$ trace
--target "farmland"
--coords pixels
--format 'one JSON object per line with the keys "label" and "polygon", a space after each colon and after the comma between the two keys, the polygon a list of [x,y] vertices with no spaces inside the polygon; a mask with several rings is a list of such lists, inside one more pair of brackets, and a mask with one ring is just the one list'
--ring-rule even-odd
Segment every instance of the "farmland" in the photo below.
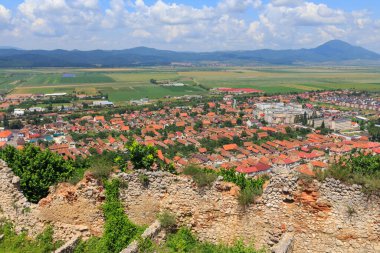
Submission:
{"label": "farmland", "polygon": [[[349,68],[307,67],[241,67],[219,68],[181,68],[177,69],[162,67],[163,68],[115,69],[7,69],[0,70],[0,92],[17,94],[28,93],[40,93],[63,92],[93,95],[98,93],[107,94],[112,102],[119,102],[146,97],[151,98],[161,98],[165,96],[176,96],[197,94],[204,95],[208,94],[208,89],[219,87],[252,88],[262,90],[267,93],[280,93],[330,89],[352,89],[372,91],[380,91],[380,72],[377,68],[353,67]],[[187,85],[182,87],[165,87],[157,85],[151,83],[151,79],[162,81],[170,81],[181,82]]]}

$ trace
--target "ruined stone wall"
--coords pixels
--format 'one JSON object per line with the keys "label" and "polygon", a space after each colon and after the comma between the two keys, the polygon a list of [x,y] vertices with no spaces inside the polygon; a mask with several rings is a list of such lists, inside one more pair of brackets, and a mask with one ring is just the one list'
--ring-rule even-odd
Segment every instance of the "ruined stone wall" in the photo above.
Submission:
{"label": "ruined stone wall", "polygon": [[42,200],[37,204],[29,203],[22,193],[19,187],[19,179],[6,164],[4,161],[0,160],[0,219],[11,221],[15,226],[16,232],[27,231],[30,236],[35,236],[43,231],[47,225],[52,225],[55,239],[60,240],[67,241],[79,235],[86,239],[92,235],[101,235],[104,221],[102,211],[100,207],[104,197],[103,188],[97,180],[87,176],[75,186],[65,183],[61,184],[56,188],[51,187],[49,196]]}
{"label": "ruined stone wall", "polygon": [[117,175],[128,184],[128,188],[123,189],[121,198],[125,204],[126,212],[135,223],[147,225],[154,221],[159,210],[169,210],[177,215],[177,219],[181,224],[189,226],[198,236],[202,240],[214,242],[230,243],[236,239],[241,238],[248,242],[253,241],[259,246],[276,245],[284,233],[293,235],[293,252],[299,253],[312,252],[380,252],[380,199],[369,199],[361,193],[359,186],[345,186],[339,182],[331,179],[322,184],[318,182],[302,182],[296,174],[278,173],[271,179],[258,203],[252,205],[247,208],[243,208],[238,205],[237,198],[238,188],[232,184],[219,181],[215,182],[211,188],[199,189],[189,177],[175,176],[162,172],[144,172],[149,178],[149,185],[144,187],[137,173]]}
{"label": "ruined stone wall", "polygon": [[14,174],[11,169],[7,167],[6,163],[0,159],[0,218],[3,220],[7,220],[12,221],[15,225],[15,229],[17,233],[26,230],[32,235],[35,235],[43,231],[44,224],[39,221],[38,216],[36,212],[37,205],[29,202],[27,200],[19,189],[19,183],[20,179],[16,176]]}
{"label": "ruined stone wall", "polygon": [[[300,180],[297,174],[277,172],[265,188],[263,196],[247,208],[239,207],[237,200],[238,188],[234,184],[217,181],[209,188],[199,189],[190,177],[172,175],[165,172],[135,172],[131,174],[121,173],[114,176],[123,180],[121,196],[126,212],[131,220],[139,224],[149,225],[155,221],[158,213],[163,210],[169,210],[176,214],[179,223],[190,227],[203,241],[230,243],[237,239],[243,239],[247,242],[255,242],[258,247],[275,245],[280,241],[292,241],[293,252],[299,253],[312,252],[380,252],[380,200],[374,197],[369,198],[362,193],[359,186],[346,186],[335,180],[329,179],[323,183]],[[99,182],[88,175],[75,186],[65,183],[51,189],[51,194],[36,205],[28,202],[18,188],[19,180],[6,165],[3,161],[0,161],[0,218],[10,219],[15,225],[17,231],[27,230],[31,236],[41,232],[48,223],[54,227],[56,239],[67,241],[80,235],[86,238],[92,235],[101,235],[104,221],[101,206],[104,200],[104,190]],[[144,173],[149,179],[149,185],[144,185],[140,179],[139,173]]]}

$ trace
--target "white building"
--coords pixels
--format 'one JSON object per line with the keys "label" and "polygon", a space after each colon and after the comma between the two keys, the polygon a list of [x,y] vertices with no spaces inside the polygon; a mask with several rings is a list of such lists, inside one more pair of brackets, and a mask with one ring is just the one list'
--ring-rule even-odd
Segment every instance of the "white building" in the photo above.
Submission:
{"label": "white building", "polygon": [[30,112],[42,112],[46,110],[45,108],[41,107],[32,107],[28,109]]}
{"label": "white building", "polygon": [[331,129],[333,129],[335,131],[345,130],[349,130],[354,129],[354,127],[351,120],[352,119],[345,118],[341,119],[333,120],[331,123]]}
{"label": "white building", "polygon": [[108,101],[93,101],[93,106],[113,106],[114,104],[112,102]]}
{"label": "white building", "polygon": [[263,119],[270,124],[291,124],[295,123],[295,118],[298,116],[303,116],[305,111],[309,118],[312,115],[313,111],[309,109],[303,108],[301,104],[295,104],[273,103],[257,103],[254,112],[254,116],[258,119]]}
{"label": "white building", "polygon": [[25,109],[14,109],[13,115],[14,114],[17,118],[19,116],[23,116],[25,113]]}

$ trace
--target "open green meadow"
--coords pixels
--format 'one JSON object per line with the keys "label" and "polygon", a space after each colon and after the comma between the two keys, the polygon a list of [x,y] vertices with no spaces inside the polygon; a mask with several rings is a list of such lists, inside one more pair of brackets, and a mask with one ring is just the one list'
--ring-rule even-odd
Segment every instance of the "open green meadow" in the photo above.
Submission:
{"label": "open green meadow", "polygon": [[[193,95],[197,94],[204,95],[209,93],[208,89],[220,87],[253,88],[269,93],[300,92],[304,91],[338,89],[352,89],[372,91],[380,91],[380,69],[373,67],[269,67],[241,67],[219,68],[180,68],[159,67],[153,68],[86,69],[76,69],[72,68],[66,69],[8,69],[0,70],[0,92],[14,94],[63,92],[93,95],[99,93],[108,94],[110,100],[114,102],[126,101],[145,97],[152,98],[161,98],[167,96]],[[187,85],[183,87],[164,87],[150,83],[152,78],[158,81],[166,81],[181,82]]]}

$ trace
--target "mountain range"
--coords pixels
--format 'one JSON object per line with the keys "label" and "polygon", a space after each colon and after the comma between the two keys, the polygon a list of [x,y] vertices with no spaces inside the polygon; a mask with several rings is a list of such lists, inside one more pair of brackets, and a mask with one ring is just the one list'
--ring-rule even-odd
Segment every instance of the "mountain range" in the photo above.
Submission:
{"label": "mountain range", "polygon": [[191,52],[180,52],[141,47],[123,50],[94,50],[90,51],[68,50],[24,50],[10,47],[0,48],[0,68],[19,68],[42,67],[114,67],[170,65],[174,62],[179,63],[191,63],[195,65],[206,65],[212,63],[217,63],[233,65],[318,65],[328,64],[380,65],[380,55],[361,47],[351,45],[343,41],[337,40],[332,40],[320,46],[311,49],[279,50],[264,49],[260,50],[204,52],[205,53]]}

